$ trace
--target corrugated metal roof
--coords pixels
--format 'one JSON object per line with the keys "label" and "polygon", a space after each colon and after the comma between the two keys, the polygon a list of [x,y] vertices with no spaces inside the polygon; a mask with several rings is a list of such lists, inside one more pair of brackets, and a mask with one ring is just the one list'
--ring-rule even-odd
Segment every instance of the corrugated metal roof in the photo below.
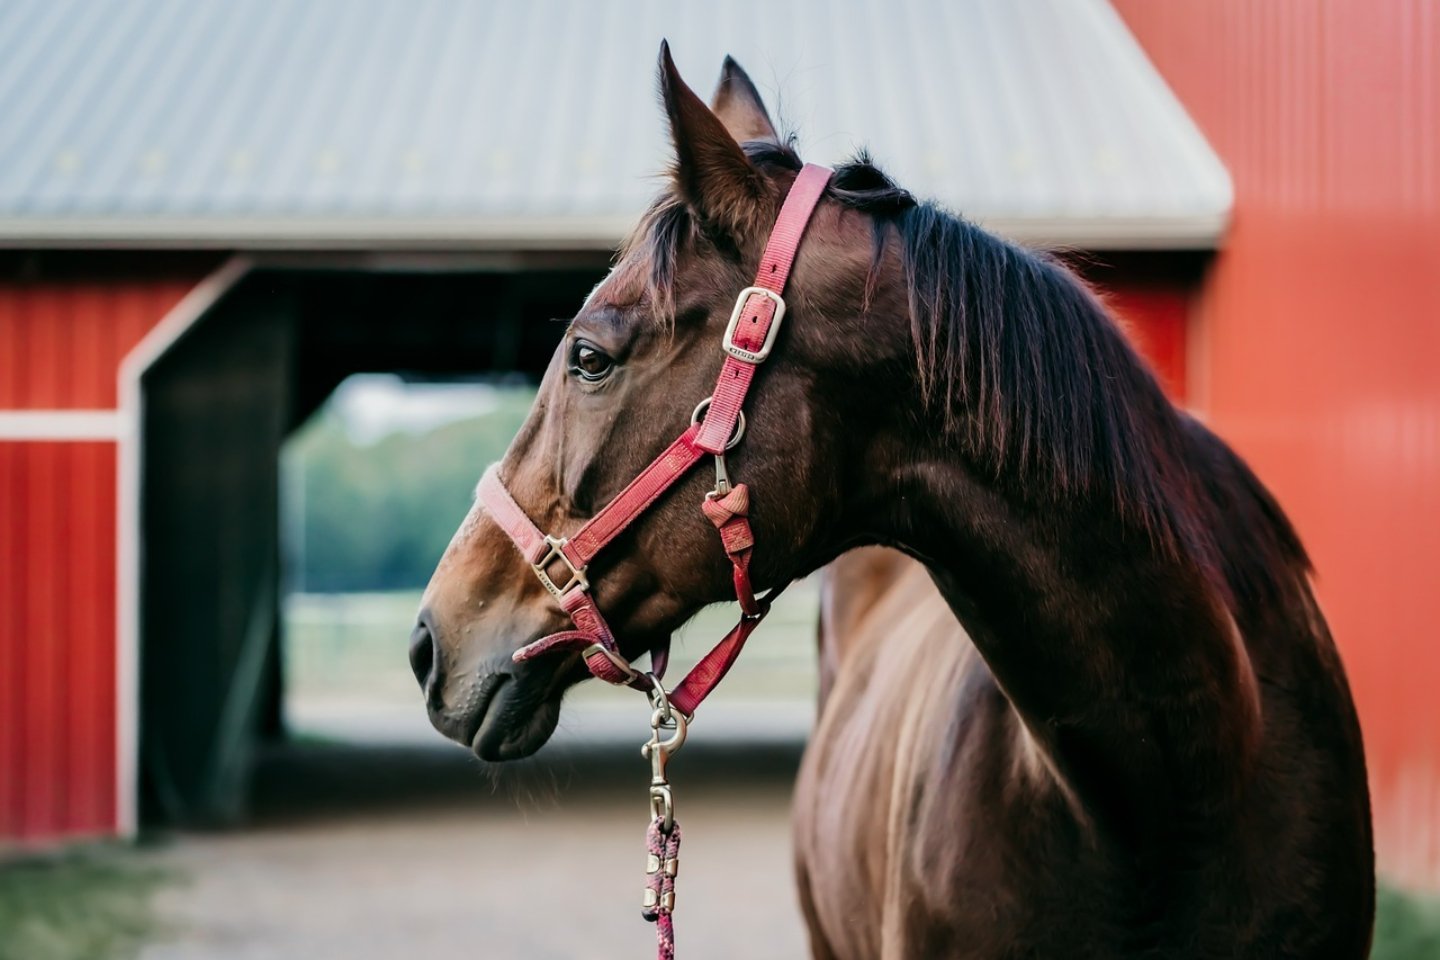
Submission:
{"label": "corrugated metal roof", "polygon": [[743,63],[784,122],[798,130],[806,159],[835,162],[863,144],[906,186],[1013,236],[1093,246],[1208,246],[1218,240],[1232,195],[1227,172],[1105,0],[793,0],[733,0],[711,4],[561,0],[6,0],[0,17],[0,243],[153,243],[190,245],[591,247],[613,245],[651,196],[668,152],[653,80],[659,40],[668,37],[685,76],[707,97],[727,51]]}

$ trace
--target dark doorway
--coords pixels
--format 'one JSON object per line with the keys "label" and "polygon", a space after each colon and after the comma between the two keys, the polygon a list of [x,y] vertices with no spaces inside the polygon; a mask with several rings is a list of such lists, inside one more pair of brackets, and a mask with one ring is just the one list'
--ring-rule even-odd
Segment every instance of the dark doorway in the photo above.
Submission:
{"label": "dark doorway", "polygon": [[506,372],[537,380],[564,329],[563,323],[604,273],[603,257],[529,269],[389,270],[265,268],[252,271],[143,375],[141,525],[141,817],[146,824],[230,823],[245,812],[254,748],[266,737],[279,736],[282,675],[279,645],[279,451],[284,440],[349,374],[392,371],[408,378],[459,378]]}

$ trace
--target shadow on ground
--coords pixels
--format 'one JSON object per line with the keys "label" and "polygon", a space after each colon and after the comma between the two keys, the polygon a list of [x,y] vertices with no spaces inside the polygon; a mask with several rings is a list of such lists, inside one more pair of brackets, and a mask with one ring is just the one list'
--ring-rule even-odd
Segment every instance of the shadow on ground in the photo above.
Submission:
{"label": "shadow on ground", "polygon": [[[638,812],[646,809],[649,765],[641,755],[638,742],[633,746],[612,743],[548,747],[535,757],[507,764],[486,764],[459,748],[440,742],[433,746],[301,743],[270,747],[261,754],[256,765],[248,826],[261,828],[308,821],[379,814],[416,813],[435,807],[514,807],[528,803],[558,806],[603,802],[630,802]],[[799,765],[804,743],[711,743],[691,741],[673,761],[670,774],[681,798],[700,798],[717,788],[725,790],[773,791],[788,796]]]}

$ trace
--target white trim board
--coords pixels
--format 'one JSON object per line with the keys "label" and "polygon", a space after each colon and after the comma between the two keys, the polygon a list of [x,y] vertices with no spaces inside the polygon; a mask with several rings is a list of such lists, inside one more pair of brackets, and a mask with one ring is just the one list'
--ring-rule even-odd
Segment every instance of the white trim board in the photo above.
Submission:
{"label": "white trim board", "polygon": [[0,410],[0,442],[23,441],[114,441],[120,439],[124,426],[121,411],[102,409],[36,409],[32,410]]}
{"label": "white trim board", "polygon": [[140,421],[142,410],[141,378],[146,370],[241,280],[253,267],[249,259],[236,255],[194,287],[124,358],[119,368],[120,422],[117,478],[116,603],[116,795],[115,825],[119,836],[132,837],[138,829],[140,669],[140,567],[143,549],[140,525],[141,449]]}

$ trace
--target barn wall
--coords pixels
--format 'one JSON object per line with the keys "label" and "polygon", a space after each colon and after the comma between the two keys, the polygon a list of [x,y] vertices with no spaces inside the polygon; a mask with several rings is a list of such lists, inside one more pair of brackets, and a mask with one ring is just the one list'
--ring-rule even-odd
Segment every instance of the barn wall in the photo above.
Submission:
{"label": "barn wall", "polygon": [[117,405],[117,375],[120,361],[167,311],[191,289],[195,278],[164,277],[138,280],[97,280],[58,278],[0,281],[0,409],[114,409]]}
{"label": "barn wall", "polygon": [[1116,6],[1235,177],[1236,207],[1233,229],[1201,292],[1190,373],[1192,398],[1216,428],[1249,459],[1295,519],[1316,563],[1318,589],[1347,666],[1366,736],[1381,870],[1398,879],[1440,887],[1440,504],[1440,161],[1440,6],[1430,1],[1311,0],[1116,0]]}
{"label": "barn wall", "polygon": [[[116,826],[116,444],[113,439],[19,440],[0,423],[0,842],[112,833]],[[42,419],[52,411],[113,410],[117,404],[116,373],[119,361],[192,285],[188,277],[171,275],[107,279],[22,275],[0,275],[0,416],[17,410]]]}
{"label": "barn wall", "polygon": [[1125,283],[1105,292],[1107,303],[1138,350],[1149,361],[1171,400],[1183,406],[1188,402],[1186,363],[1186,342],[1188,317],[1193,305],[1193,291],[1187,288],[1155,284]]}
{"label": "barn wall", "polygon": [[0,442],[0,553],[8,569],[0,579],[0,838],[105,833],[113,829],[115,804],[115,576],[115,444],[107,442]]}
{"label": "barn wall", "polygon": [[1173,252],[1128,252],[1106,251],[1089,253],[1074,259],[1071,265],[1093,287],[1138,351],[1146,358],[1170,398],[1182,406],[1190,405],[1188,366],[1188,344],[1199,286],[1213,255],[1197,251]]}

